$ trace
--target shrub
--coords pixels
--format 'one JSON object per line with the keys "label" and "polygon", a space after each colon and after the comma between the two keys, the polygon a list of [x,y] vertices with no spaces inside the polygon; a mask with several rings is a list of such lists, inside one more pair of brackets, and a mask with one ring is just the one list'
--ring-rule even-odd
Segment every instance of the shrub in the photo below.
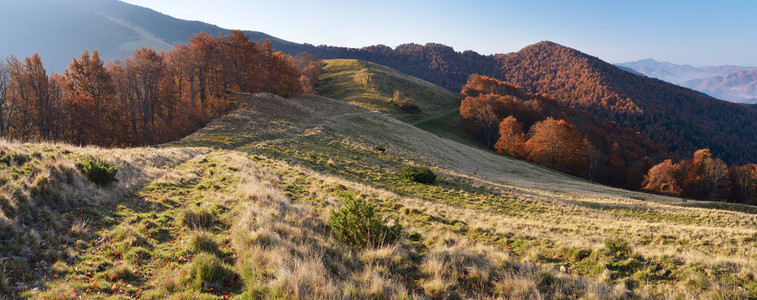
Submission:
{"label": "shrub", "polygon": [[114,181],[116,175],[118,170],[118,167],[112,165],[106,161],[100,159],[96,160],[91,157],[85,157],[77,163],[77,168],[92,182],[100,186],[106,186]]}
{"label": "shrub", "polygon": [[385,152],[386,150],[385,146],[379,145],[372,148],[376,151],[381,152]]}
{"label": "shrub", "polygon": [[433,184],[436,180],[436,176],[430,169],[426,168],[419,167],[413,166],[405,166],[401,172],[402,177],[408,180],[415,182],[426,184]]}
{"label": "shrub", "polygon": [[398,223],[390,227],[386,225],[386,220],[378,213],[374,212],[374,208],[364,200],[348,197],[345,202],[343,208],[338,211],[331,211],[329,224],[336,239],[349,245],[356,247],[377,246],[394,242],[400,237],[402,227]]}
{"label": "shrub", "polygon": [[210,288],[221,291],[225,290],[227,291],[236,287],[239,282],[239,277],[229,266],[224,263],[217,257],[211,254],[205,253],[200,253],[194,257],[191,263],[188,281],[195,290],[207,290]]}
{"label": "shrub", "polygon": [[415,113],[420,111],[420,108],[415,100],[410,98],[406,98],[406,99],[400,102],[396,103],[395,104],[401,109],[407,112],[411,113]]}
{"label": "shrub", "polygon": [[630,252],[630,248],[627,241],[620,239],[609,239],[611,240],[606,240],[604,243],[608,250],[612,252],[612,254],[616,255],[621,254],[629,254]]}

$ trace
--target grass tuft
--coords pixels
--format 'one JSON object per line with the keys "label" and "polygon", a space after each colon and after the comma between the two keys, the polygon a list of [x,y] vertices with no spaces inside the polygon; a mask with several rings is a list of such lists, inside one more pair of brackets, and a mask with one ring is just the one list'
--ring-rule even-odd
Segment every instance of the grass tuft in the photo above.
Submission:
{"label": "grass tuft", "polygon": [[195,253],[199,253],[203,252],[217,255],[221,253],[219,246],[214,236],[210,233],[206,231],[195,231],[190,237],[189,243],[191,251]]}
{"label": "grass tuft", "polygon": [[121,265],[111,268],[108,273],[112,274],[114,279],[115,279],[127,282],[137,279],[134,269],[130,266],[126,264],[121,264]]}
{"label": "grass tuft", "polygon": [[237,290],[239,283],[239,276],[231,267],[222,262],[219,258],[212,254],[206,253],[199,253],[191,260],[189,275],[186,280],[195,290],[202,291],[206,291],[212,289],[219,292]]}
{"label": "grass tuft", "polygon": [[182,224],[192,229],[206,229],[204,230],[212,229],[217,221],[216,217],[209,208],[203,206],[203,208],[195,210],[189,208],[185,209],[182,213],[181,220]]}

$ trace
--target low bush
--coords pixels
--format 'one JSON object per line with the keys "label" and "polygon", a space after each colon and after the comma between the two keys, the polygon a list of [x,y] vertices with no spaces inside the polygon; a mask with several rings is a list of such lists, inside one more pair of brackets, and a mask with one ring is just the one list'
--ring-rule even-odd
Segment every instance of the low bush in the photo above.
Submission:
{"label": "low bush", "polygon": [[329,224],[336,239],[349,245],[360,248],[368,246],[376,246],[393,243],[400,237],[402,228],[398,223],[387,227],[386,222],[379,213],[375,212],[373,207],[364,200],[347,197],[343,208],[338,211],[331,211]]}
{"label": "low bush", "polygon": [[98,159],[96,160],[91,157],[84,157],[78,162],[77,167],[90,181],[100,186],[106,186],[114,181],[119,167],[111,165],[111,164],[104,160]]}
{"label": "low bush", "polygon": [[424,184],[431,184],[435,183],[436,179],[436,175],[429,169],[420,167],[412,166],[405,166],[401,172],[402,177],[408,180]]}

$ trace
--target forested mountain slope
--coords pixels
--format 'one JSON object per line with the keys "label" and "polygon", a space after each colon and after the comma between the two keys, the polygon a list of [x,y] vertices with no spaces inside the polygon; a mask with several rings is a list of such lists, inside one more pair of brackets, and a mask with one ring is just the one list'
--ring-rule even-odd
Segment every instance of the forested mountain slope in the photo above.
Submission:
{"label": "forested mountain slope", "polygon": [[589,112],[601,118],[613,121],[623,127],[637,130],[654,142],[666,145],[670,151],[679,154],[692,153],[699,148],[708,148],[729,163],[757,162],[757,112],[740,105],[716,99],[695,91],[658,80],[632,74],[579,51],[550,42],[541,42],[515,53],[497,57],[499,65],[498,79],[520,86],[527,92],[548,94],[566,105]]}

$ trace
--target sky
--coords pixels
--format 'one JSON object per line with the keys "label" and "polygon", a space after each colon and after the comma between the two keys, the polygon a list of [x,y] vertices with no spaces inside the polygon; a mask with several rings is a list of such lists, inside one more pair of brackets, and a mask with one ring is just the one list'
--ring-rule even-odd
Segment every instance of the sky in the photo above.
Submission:
{"label": "sky", "polygon": [[382,44],[394,47],[400,44],[436,42],[452,46],[456,51],[473,50],[482,54],[509,53],[543,40],[553,41],[579,50],[612,63],[624,62],[647,58],[697,66],[714,65],[734,65],[757,66],[757,1],[720,0],[716,1],[690,0],[686,1],[670,0],[565,0],[543,1],[476,0],[460,1],[395,0],[373,1],[347,0],[320,1],[306,0],[126,0],[126,2],[150,8],[165,14],[182,19],[202,21],[226,28],[259,31],[290,41],[318,45],[357,47]]}

